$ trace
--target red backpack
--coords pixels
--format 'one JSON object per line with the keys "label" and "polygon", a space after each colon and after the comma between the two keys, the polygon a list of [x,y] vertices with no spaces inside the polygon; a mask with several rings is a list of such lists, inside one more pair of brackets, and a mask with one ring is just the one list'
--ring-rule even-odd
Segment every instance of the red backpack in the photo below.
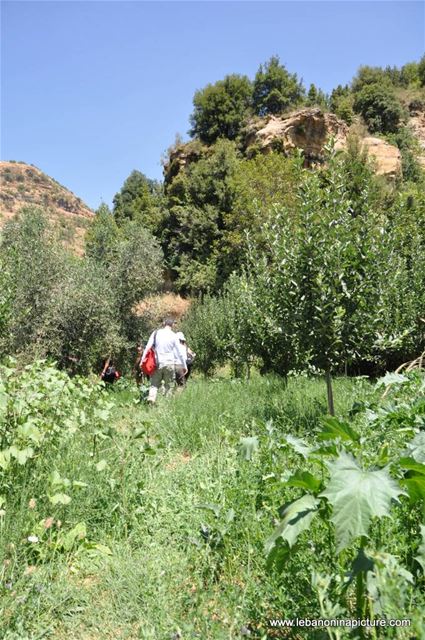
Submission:
{"label": "red backpack", "polygon": [[156,345],[156,330],[153,339],[153,345],[148,351],[145,357],[142,361],[140,366],[142,371],[148,376],[152,376],[155,371],[157,367],[157,358],[155,349]]}

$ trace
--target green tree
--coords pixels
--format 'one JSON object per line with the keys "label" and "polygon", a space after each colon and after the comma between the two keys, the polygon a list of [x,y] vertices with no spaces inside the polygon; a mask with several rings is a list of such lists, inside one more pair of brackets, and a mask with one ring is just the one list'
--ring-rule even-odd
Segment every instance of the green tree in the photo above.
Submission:
{"label": "green tree", "polygon": [[330,110],[343,120],[349,125],[352,124],[354,115],[353,108],[353,94],[348,86],[343,87],[339,84],[336,89],[333,90],[330,99]]}
{"label": "green tree", "polygon": [[167,265],[177,286],[181,291],[194,293],[208,289],[215,290],[222,285],[224,275],[217,268],[217,257],[220,251],[221,240],[225,224],[224,218],[232,210],[234,189],[232,183],[232,176],[240,160],[234,143],[227,140],[219,140],[205,155],[176,176],[167,189],[167,215],[164,219],[161,238]]}
{"label": "green tree", "polygon": [[362,115],[370,132],[389,133],[397,131],[399,125],[403,117],[403,109],[392,88],[384,85],[375,83],[376,84],[367,84],[359,91],[355,94],[354,105],[354,110]]}
{"label": "green tree", "polygon": [[103,203],[96,212],[96,216],[92,221],[87,231],[85,238],[85,247],[86,255],[96,261],[106,264],[113,259],[118,241],[120,232],[115,218],[107,205]]}
{"label": "green tree", "polygon": [[53,289],[63,282],[66,265],[65,251],[61,245],[45,214],[39,209],[30,207],[23,210],[4,225],[0,253],[12,277],[13,294],[10,312],[11,321],[9,326],[8,339],[5,349],[9,353],[23,353],[27,352],[44,354],[45,350],[39,339],[39,329],[49,304]]}
{"label": "green tree", "polygon": [[121,330],[121,319],[118,313],[115,296],[105,272],[101,265],[88,260],[68,260],[65,278],[52,289],[47,309],[40,324],[39,339],[44,345],[46,355],[54,359],[60,367],[79,373],[87,374],[91,370],[96,369],[102,359],[112,354],[117,357],[126,343]]}
{"label": "green tree", "polygon": [[266,155],[258,155],[251,159],[238,163],[235,167],[231,180],[232,189],[234,193],[232,207],[223,217],[224,226],[218,259],[222,273],[227,277],[234,271],[239,271],[246,262],[248,249],[259,254],[268,249],[267,243],[264,232],[264,225],[273,221],[276,209],[281,210],[284,206],[290,212],[296,201],[296,187],[300,173],[302,161],[299,157],[287,158],[276,151]]}
{"label": "green tree", "polygon": [[281,64],[278,56],[272,56],[269,61],[259,67],[254,80],[253,97],[253,104],[255,113],[262,116],[281,113],[291,107],[294,107],[302,101],[305,92],[303,87],[302,82],[298,81],[297,75],[289,73],[283,64]]}
{"label": "green tree", "polygon": [[191,127],[190,134],[197,137],[206,144],[212,144],[219,138],[236,139],[250,111],[252,99],[252,84],[247,76],[232,74],[213,84],[209,84],[203,89],[196,92],[193,99],[194,110],[190,118]]}
{"label": "green tree", "polygon": [[118,225],[122,224],[124,220],[135,220],[140,224],[150,230],[155,231],[160,221],[162,211],[161,206],[162,187],[158,182],[147,178],[141,171],[134,170],[126,180],[120,191],[114,196],[113,203],[113,214]]}
{"label": "green tree", "polygon": [[412,63],[407,63],[403,66],[401,70],[401,74],[403,79],[403,86],[417,86],[419,83],[419,63],[415,62],[410,62]]}
{"label": "green tree", "polygon": [[321,89],[317,89],[315,85],[311,84],[308,91],[307,95],[306,104],[313,107],[316,106],[320,107],[325,110],[328,106],[328,99],[325,93]]}
{"label": "green tree", "polygon": [[116,248],[114,262],[108,266],[108,278],[117,300],[120,318],[125,319],[132,313],[133,306],[145,296],[159,289],[162,279],[163,255],[158,242],[149,231],[141,227],[135,222],[127,222],[122,231],[122,235]]}
{"label": "green tree", "polygon": [[389,87],[392,83],[388,73],[386,74],[384,70],[380,67],[373,67],[365,65],[359,67],[356,75],[353,79],[351,85],[353,93],[358,93],[363,90],[366,86],[373,85],[385,86]]}

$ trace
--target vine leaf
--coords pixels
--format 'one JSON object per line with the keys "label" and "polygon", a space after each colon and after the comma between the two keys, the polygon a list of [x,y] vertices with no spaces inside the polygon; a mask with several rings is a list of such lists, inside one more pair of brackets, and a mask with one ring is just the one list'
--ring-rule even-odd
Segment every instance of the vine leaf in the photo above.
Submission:
{"label": "vine leaf", "polygon": [[290,548],[294,545],[299,534],[303,531],[309,528],[312,520],[316,515],[318,506],[320,501],[311,495],[307,494],[291,503],[284,509],[282,516],[282,520],[276,528],[272,535],[266,540],[265,547],[266,554],[269,554],[273,549],[278,539],[281,538],[287,542]]}
{"label": "vine leaf", "polygon": [[332,521],[335,525],[336,531],[337,549],[338,553],[350,545],[358,536],[367,536],[372,516],[381,517],[389,515],[391,500],[398,500],[398,496],[405,493],[391,477],[386,469],[369,470],[365,471],[358,464],[354,457],[346,453],[341,453],[336,460],[328,464],[330,472],[330,480],[326,489],[318,496],[327,498],[333,508]]}
{"label": "vine leaf", "polygon": [[412,458],[417,462],[421,463],[425,463],[425,432],[419,432],[415,437],[407,446],[406,451],[407,455]]}

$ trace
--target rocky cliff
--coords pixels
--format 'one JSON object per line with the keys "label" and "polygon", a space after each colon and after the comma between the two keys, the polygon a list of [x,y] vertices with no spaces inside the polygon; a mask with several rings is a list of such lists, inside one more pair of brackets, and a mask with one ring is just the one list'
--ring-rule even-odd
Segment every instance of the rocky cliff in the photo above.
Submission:
{"label": "rocky cliff", "polygon": [[[347,147],[350,129],[345,122],[332,113],[326,113],[318,108],[304,108],[288,115],[276,116],[253,120],[246,127],[241,145],[244,153],[248,158],[258,152],[264,154],[276,151],[289,155],[296,149],[302,149],[307,165],[323,162],[324,148],[330,138],[333,138],[336,150],[343,150]],[[361,139],[362,145],[374,162],[377,174],[393,179],[401,173],[401,156],[398,148],[377,137],[367,136]],[[168,160],[164,165],[165,183],[170,183],[177,174],[191,163],[197,161],[207,148],[195,140],[184,144],[178,145],[170,151]]]}
{"label": "rocky cliff", "polygon": [[70,191],[32,165],[19,162],[9,162],[1,161],[0,166],[0,225],[25,206],[34,206],[41,207],[56,224],[65,243],[78,253],[82,253],[83,240],[86,228],[95,213]]}
{"label": "rocky cliff", "polygon": [[[245,142],[247,153],[252,149],[265,153],[275,150],[288,154],[297,149],[302,149],[307,165],[323,161],[324,147],[329,139],[333,137],[336,151],[346,149],[350,129],[346,123],[331,113],[324,113],[318,108],[307,108],[282,117],[272,116],[266,120],[258,121],[248,126]],[[362,144],[370,157],[374,160],[377,174],[393,178],[401,173],[401,157],[399,149],[380,138],[368,136],[362,139]]]}

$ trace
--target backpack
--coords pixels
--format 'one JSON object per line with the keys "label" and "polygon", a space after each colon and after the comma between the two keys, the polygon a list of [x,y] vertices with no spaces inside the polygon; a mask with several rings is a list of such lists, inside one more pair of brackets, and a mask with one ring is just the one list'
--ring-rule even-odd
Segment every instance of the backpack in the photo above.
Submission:
{"label": "backpack", "polygon": [[102,377],[103,382],[111,383],[111,384],[115,382],[120,376],[120,375],[114,366],[109,366],[104,373]]}
{"label": "backpack", "polygon": [[140,366],[142,371],[148,376],[152,376],[155,371],[157,367],[157,358],[155,349],[156,345],[156,330],[153,337],[153,345],[148,351],[145,357],[141,362]]}

